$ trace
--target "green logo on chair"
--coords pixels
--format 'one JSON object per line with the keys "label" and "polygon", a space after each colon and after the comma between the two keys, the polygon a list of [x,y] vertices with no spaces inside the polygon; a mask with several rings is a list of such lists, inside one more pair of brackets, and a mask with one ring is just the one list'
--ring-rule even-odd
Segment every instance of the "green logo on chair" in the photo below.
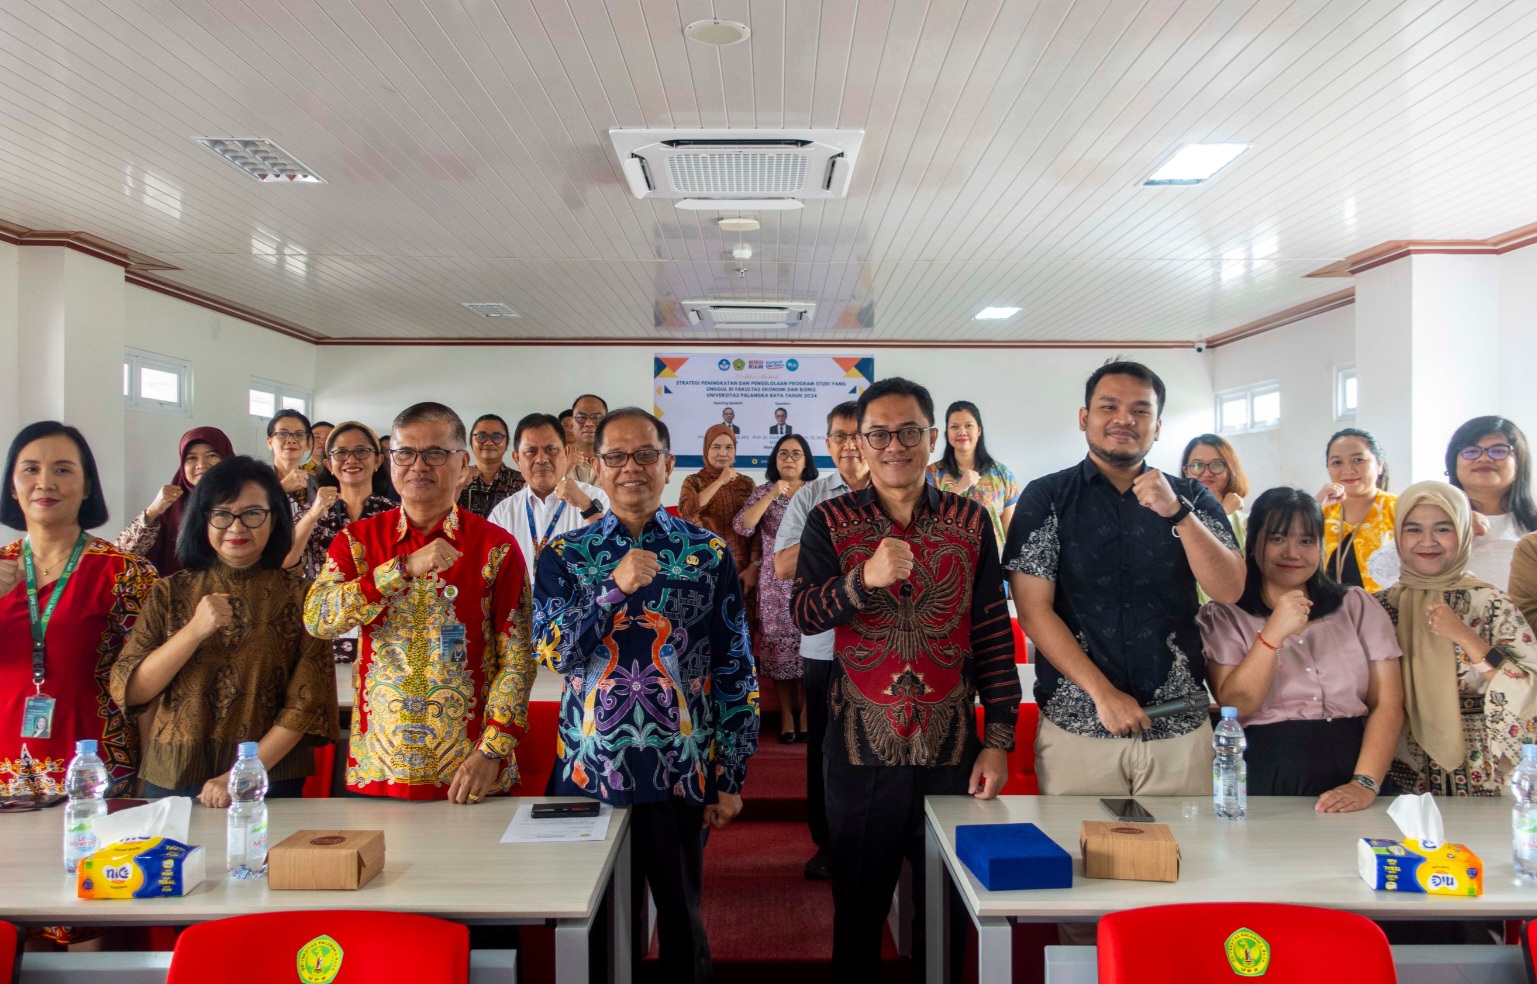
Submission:
{"label": "green logo on chair", "polygon": [[330,984],[338,975],[343,959],[343,951],[337,942],[329,936],[322,935],[312,940],[299,950],[297,959],[298,977],[301,984]]}
{"label": "green logo on chair", "polygon": [[1225,950],[1228,961],[1233,972],[1241,977],[1259,977],[1266,973],[1270,960],[1271,952],[1269,943],[1251,929],[1241,928],[1230,934],[1225,943]]}

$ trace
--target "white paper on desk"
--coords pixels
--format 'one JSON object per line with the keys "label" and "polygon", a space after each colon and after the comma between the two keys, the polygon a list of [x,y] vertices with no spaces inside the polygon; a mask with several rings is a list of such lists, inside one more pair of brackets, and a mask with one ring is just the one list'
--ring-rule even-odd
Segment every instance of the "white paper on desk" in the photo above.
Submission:
{"label": "white paper on desk", "polygon": [[166,797],[142,806],[99,817],[93,822],[93,831],[101,848],[117,842],[139,837],[161,837],[188,844],[192,800],[188,797]]}
{"label": "white paper on desk", "polygon": [[1406,840],[1414,840],[1424,845],[1434,845],[1446,842],[1442,816],[1432,795],[1428,793],[1419,795],[1399,795],[1388,808],[1388,814],[1398,827]]}
{"label": "white paper on desk", "polygon": [[532,815],[533,804],[527,803],[520,806],[500,840],[502,844],[515,843],[605,841],[613,810],[610,804],[601,804],[597,817],[562,817],[534,819]]}

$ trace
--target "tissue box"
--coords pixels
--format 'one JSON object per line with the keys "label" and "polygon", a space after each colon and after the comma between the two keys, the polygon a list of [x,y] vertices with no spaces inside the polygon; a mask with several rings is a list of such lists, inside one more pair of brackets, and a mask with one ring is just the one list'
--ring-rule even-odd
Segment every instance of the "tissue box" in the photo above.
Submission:
{"label": "tissue box", "polygon": [[383,870],[385,863],[385,838],[382,830],[300,830],[270,849],[268,855],[268,883],[271,890],[355,890],[365,885]]}
{"label": "tissue box", "polygon": [[1072,857],[1032,823],[960,825],[955,830],[956,855],[989,891],[1005,891],[1029,889],[1068,888],[1072,886]]}
{"label": "tissue box", "polygon": [[1358,871],[1363,880],[1373,889],[1380,890],[1458,896],[1477,896],[1483,893],[1483,863],[1466,845],[1372,838],[1362,838],[1358,846]]}
{"label": "tissue box", "polygon": [[1176,882],[1179,876],[1180,854],[1177,842],[1167,824],[1141,824],[1099,821],[1082,821],[1080,839],[1085,875],[1092,878]]}
{"label": "tissue box", "polygon": [[82,899],[127,899],[183,896],[193,891],[205,878],[205,850],[201,847],[191,847],[177,841],[163,838],[140,838],[113,843],[82,860],[77,867],[77,896]]}

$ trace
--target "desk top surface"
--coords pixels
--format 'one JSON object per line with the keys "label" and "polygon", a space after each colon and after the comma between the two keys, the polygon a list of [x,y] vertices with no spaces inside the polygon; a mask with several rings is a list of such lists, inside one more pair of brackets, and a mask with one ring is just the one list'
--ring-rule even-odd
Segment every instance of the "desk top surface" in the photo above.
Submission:
{"label": "desk top surface", "polygon": [[271,845],[302,829],[380,829],[386,833],[386,863],[383,872],[357,891],[270,891],[267,880],[231,881],[225,871],[225,811],[193,806],[190,839],[207,850],[207,880],[187,897],[149,900],[79,900],[75,894],[75,880],[62,869],[62,807],[0,817],[0,918],[29,924],[186,924],[251,912],[346,908],[408,912],[458,920],[494,923],[584,917],[596,910],[628,822],[628,810],[616,809],[604,843],[499,844],[499,839],[520,805],[545,799],[497,797],[474,806],[352,798],[269,800]]}
{"label": "desk top surface", "polygon": [[[963,796],[928,797],[925,811],[962,893],[978,916],[1064,921],[1099,917],[1109,912],[1150,905],[1221,901],[1268,901],[1322,906],[1356,912],[1375,919],[1427,919],[1537,916],[1537,883],[1518,879],[1512,865],[1509,799],[1438,800],[1449,840],[1469,846],[1485,863],[1483,896],[1457,897],[1373,891],[1357,875],[1357,843],[1361,837],[1398,838],[1399,830],[1385,812],[1392,798],[1382,797],[1369,810],[1348,814],[1315,814],[1313,798],[1252,797],[1246,821],[1224,821],[1213,815],[1210,798],[1200,799],[1200,817],[1182,819],[1181,803],[1199,798],[1137,797],[1158,821],[1167,824],[1181,847],[1180,881],[1172,883],[1085,878],[1079,840],[1081,821],[1110,819],[1096,797],[1007,796],[986,802]],[[955,829],[959,824],[1034,823],[1073,857],[1073,888],[989,893],[955,856]]]}

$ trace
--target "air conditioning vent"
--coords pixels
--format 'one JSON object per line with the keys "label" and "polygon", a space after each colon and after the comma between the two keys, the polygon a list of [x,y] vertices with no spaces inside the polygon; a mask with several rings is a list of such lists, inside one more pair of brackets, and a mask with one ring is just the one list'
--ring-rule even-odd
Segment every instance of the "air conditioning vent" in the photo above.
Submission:
{"label": "air conditioning vent", "polygon": [[683,308],[690,324],[715,329],[760,329],[778,327],[803,327],[809,324],[814,314],[815,303],[794,303],[778,301],[684,301]]}
{"label": "air conditioning vent", "polygon": [[608,131],[633,195],[638,198],[701,199],[785,199],[808,200],[843,198],[846,194],[864,131],[858,130],[672,130],[615,128]]}
{"label": "air conditioning vent", "polygon": [[476,314],[486,318],[519,317],[518,313],[507,305],[500,302],[462,302],[462,306]]}

